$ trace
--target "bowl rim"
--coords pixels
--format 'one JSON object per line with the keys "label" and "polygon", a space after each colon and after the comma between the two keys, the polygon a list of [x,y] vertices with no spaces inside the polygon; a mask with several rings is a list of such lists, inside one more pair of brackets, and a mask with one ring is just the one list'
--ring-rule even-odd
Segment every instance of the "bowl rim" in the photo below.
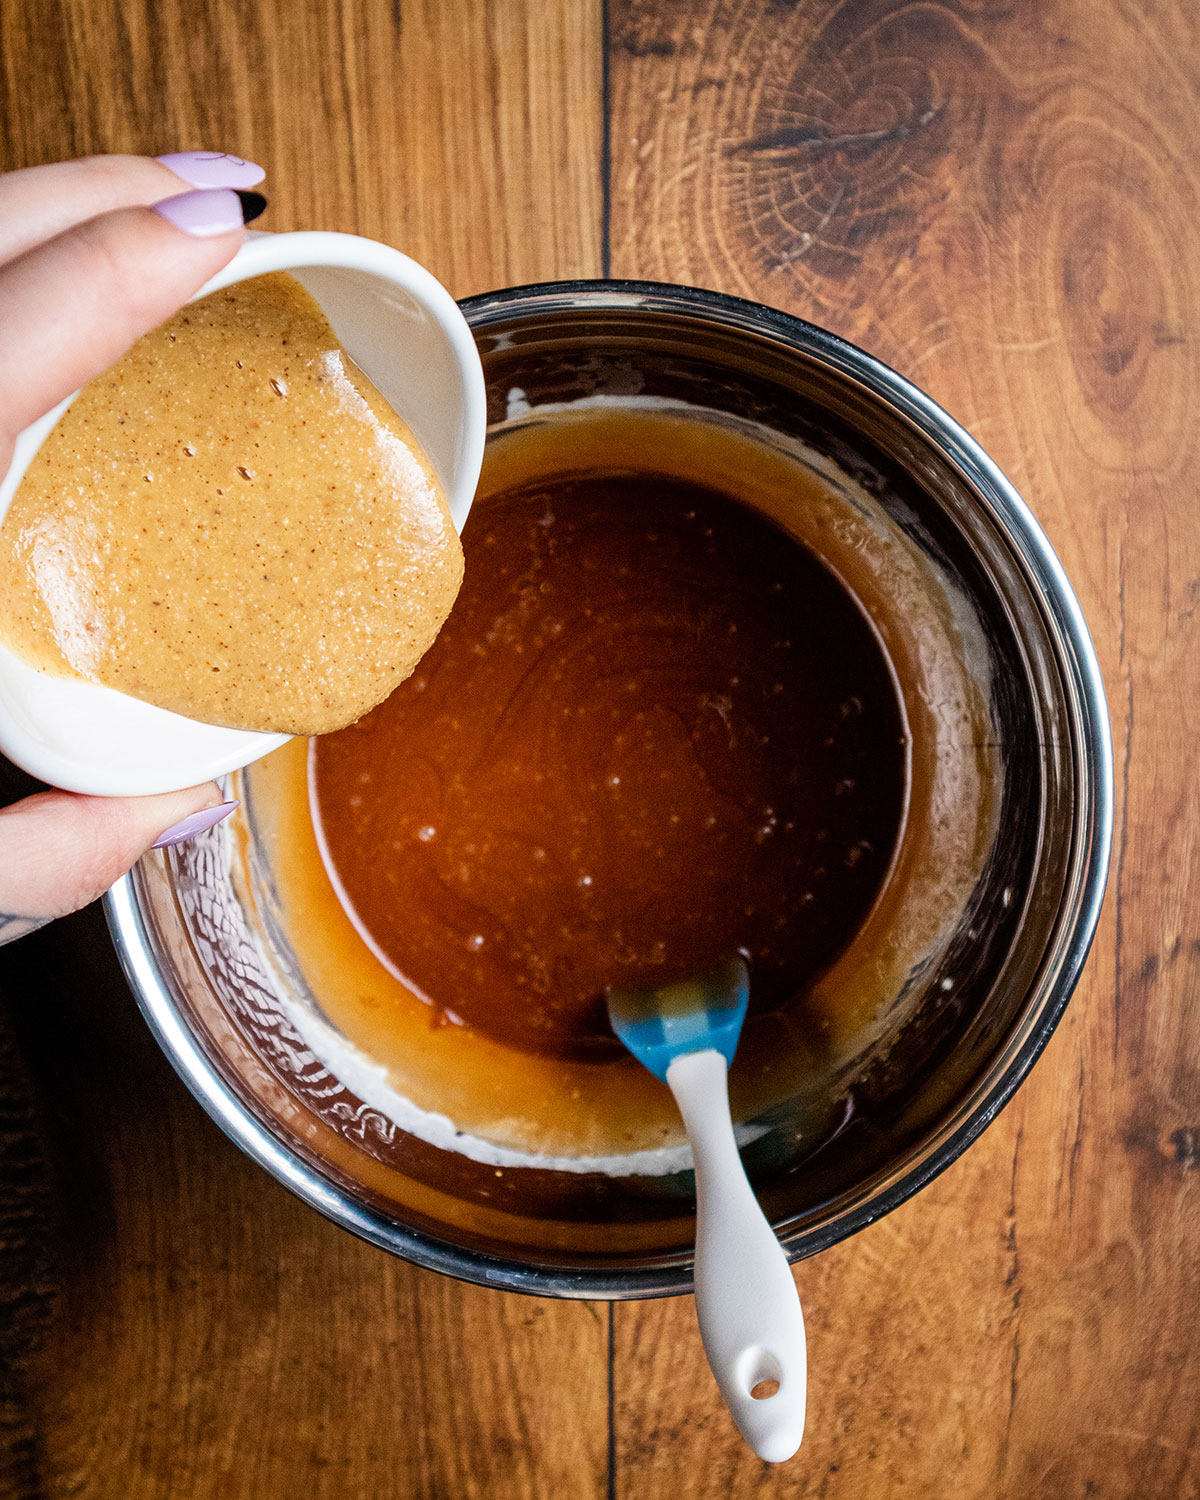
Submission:
{"label": "bowl rim", "polygon": [[[1096,653],[1077,598],[1047,537],[1019,493],[975,439],[940,405],[891,367],[842,337],[775,307],[711,290],[648,280],[578,279],[507,287],[461,300],[460,305],[477,339],[518,305],[534,316],[608,307],[691,314],[757,337],[771,336],[790,350],[817,358],[899,412],[958,471],[992,514],[1030,573],[1050,624],[1055,660],[1075,707],[1080,737],[1075,762],[1081,778],[1065,892],[1040,971],[1026,1001],[1027,1033],[1011,1057],[1000,1057],[975,1098],[906,1171],[826,1223],[783,1239],[789,1260],[796,1261],[832,1246],[891,1212],[944,1171],[985,1130],[1014,1095],[1050,1039],[1073,992],[1094,938],[1107,879],[1113,831],[1113,753],[1106,698]],[[527,1265],[446,1242],[368,1207],[302,1160],[243,1104],[187,1027],[157,966],[132,872],[115,885],[104,901],[110,932],[127,980],[155,1038],[194,1096],[235,1144],[309,1205],[358,1237],[420,1265],[473,1283],[536,1295],[601,1300],[628,1300],[689,1292],[693,1287],[691,1258],[621,1269]]]}

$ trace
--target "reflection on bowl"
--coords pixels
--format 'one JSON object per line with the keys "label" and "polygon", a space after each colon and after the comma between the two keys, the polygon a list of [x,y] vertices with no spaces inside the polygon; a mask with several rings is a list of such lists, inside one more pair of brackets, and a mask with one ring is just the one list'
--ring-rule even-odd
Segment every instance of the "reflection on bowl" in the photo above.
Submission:
{"label": "reflection on bowl", "polygon": [[[1101,682],[1075,599],[1036,523],[986,456],[927,398],[854,347],[783,314],[715,294],[639,284],[576,283],[512,290],[466,303],[488,378],[491,460],[499,464],[512,433],[532,422],[576,425],[615,405],[708,431],[695,462],[719,465],[723,438],[756,441],[780,466],[772,517],[802,536],[813,509],[788,500],[800,465],[819,470],[851,552],[864,559],[854,589],[866,603],[875,589],[893,658],[902,657],[914,751],[909,820],[866,944],[855,943],[822,979],[830,1019],[861,997],[849,1041],[735,1096],[751,1176],[791,1255],[812,1254],[888,1211],[947,1164],[991,1118],[1027,1072],[1057,1021],[1086,955],[1103,890],[1111,828],[1111,756]],[[690,1276],[690,1178],[678,1139],[650,1127],[624,1153],[595,1126],[583,1146],[547,1127],[536,1139],[505,1135],[495,1114],[440,1111],[437,1070],[455,1066],[451,1053],[371,1067],[355,1045],[362,1033],[297,920],[295,871],[272,860],[282,819],[304,824],[304,805],[265,795],[251,778],[247,817],[177,850],[150,856],[109,897],[110,921],[129,976],[155,1032],[192,1089],[235,1140],[318,1209],[386,1249],[468,1279],[550,1294],[627,1297],[687,1289]],[[521,1089],[521,1069],[500,1049],[476,1060],[497,1091]]]}

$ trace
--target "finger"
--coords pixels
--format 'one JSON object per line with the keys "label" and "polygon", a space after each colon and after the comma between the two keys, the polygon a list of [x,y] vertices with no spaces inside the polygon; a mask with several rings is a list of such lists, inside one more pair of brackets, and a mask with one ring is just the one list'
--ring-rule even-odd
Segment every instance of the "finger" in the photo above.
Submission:
{"label": "finger", "polygon": [[38,793],[0,811],[0,941],[4,941],[5,923],[26,924],[75,910],[105,892],[155,842],[175,842],[199,832],[231,813],[238,804],[225,801],[217,785],[211,783],[154,797],[102,798],[57,791]]}
{"label": "finger", "polygon": [[[0,267],[0,421],[9,438],[115,361],[137,338],[169,317],[235,254],[244,237],[242,200],[233,190],[210,190],[175,196],[153,207],[125,208],[88,221]],[[261,212],[266,200],[247,193]]]}
{"label": "finger", "polygon": [[227,153],[189,152],[154,158],[129,155],[108,155],[46,165],[0,175],[0,264],[9,260],[87,220],[120,208],[150,205],[191,188],[249,189],[258,185],[266,174],[258,165]]}

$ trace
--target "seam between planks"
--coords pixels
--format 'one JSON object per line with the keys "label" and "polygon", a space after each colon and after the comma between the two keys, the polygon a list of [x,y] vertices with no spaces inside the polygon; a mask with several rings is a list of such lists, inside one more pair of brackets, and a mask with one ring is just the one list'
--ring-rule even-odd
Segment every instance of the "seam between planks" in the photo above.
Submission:
{"label": "seam between planks", "polygon": [[609,0],[600,0],[601,50],[601,89],[602,123],[599,160],[601,195],[601,276],[606,279],[611,278],[611,179],[612,175],[611,124],[612,115],[609,54],[610,42]]}

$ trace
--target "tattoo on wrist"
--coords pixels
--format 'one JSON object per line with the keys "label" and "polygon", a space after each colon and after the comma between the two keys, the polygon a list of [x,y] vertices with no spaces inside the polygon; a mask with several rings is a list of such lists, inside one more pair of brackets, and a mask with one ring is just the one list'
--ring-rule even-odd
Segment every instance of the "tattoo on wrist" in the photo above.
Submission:
{"label": "tattoo on wrist", "polygon": [[53,918],[0,913],[0,945],[13,941],[48,924]]}

